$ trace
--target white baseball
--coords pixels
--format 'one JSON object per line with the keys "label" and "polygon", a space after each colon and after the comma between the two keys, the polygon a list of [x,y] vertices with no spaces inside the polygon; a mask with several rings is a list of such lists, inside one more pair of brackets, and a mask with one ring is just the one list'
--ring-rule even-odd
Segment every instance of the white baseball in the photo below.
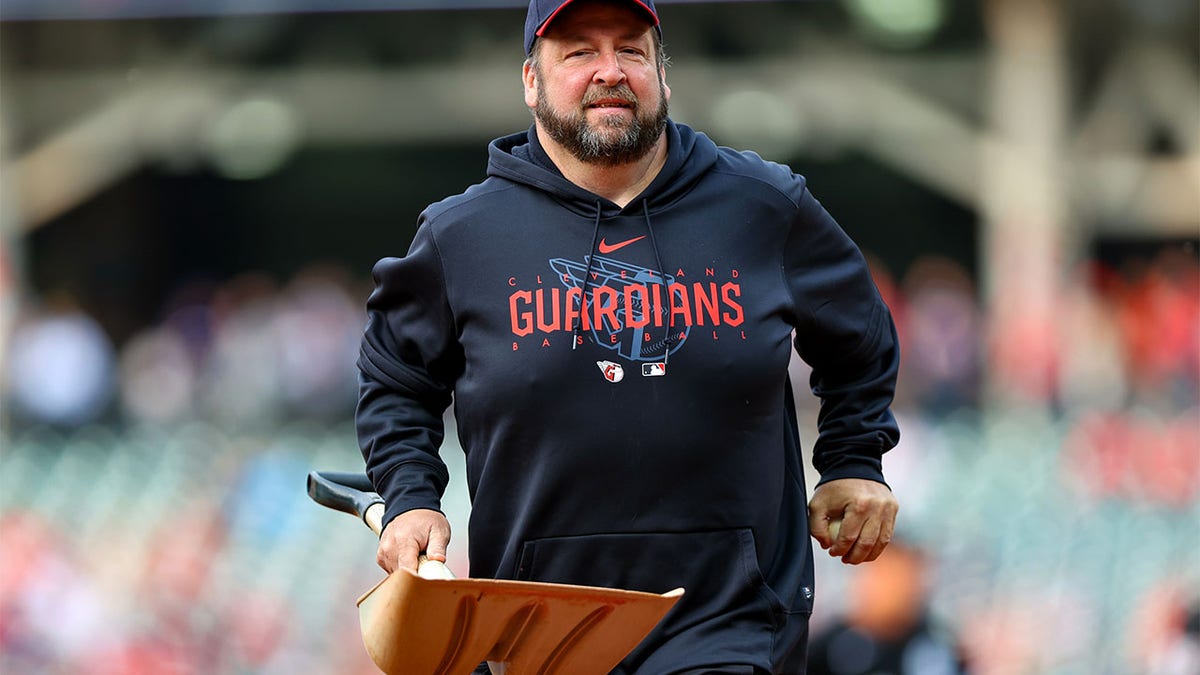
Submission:
{"label": "white baseball", "polygon": [[837,541],[842,523],[840,519],[835,520],[831,520],[828,527],[830,538],[833,543]]}

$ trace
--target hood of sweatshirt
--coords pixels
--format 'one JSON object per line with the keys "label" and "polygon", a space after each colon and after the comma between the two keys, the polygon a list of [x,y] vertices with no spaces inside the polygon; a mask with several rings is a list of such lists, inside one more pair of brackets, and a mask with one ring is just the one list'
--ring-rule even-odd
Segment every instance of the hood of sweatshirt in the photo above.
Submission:
{"label": "hood of sweatshirt", "polygon": [[647,212],[652,217],[691,190],[699,179],[717,162],[718,148],[706,135],[668,120],[666,127],[668,157],[660,172],[643,192],[623,208],[567,180],[558,170],[540,145],[534,128],[494,140],[489,146],[488,175],[521,184],[550,194],[566,208],[590,218],[597,216],[597,202],[600,206],[599,218],[606,218],[625,212]]}

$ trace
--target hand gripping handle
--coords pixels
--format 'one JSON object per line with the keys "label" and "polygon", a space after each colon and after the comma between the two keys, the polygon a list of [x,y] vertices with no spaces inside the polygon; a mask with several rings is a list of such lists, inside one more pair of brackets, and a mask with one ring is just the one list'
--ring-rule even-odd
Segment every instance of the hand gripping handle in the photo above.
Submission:
{"label": "hand gripping handle", "polygon": [[[365,474],[310,471],[307,481],[307,491],[310,498],[321,505],[359,517],[379,537],[382,532],[382,521],[385,511],[385,503]],[[417,575],[429,579],[451,579],[455,576],[443,562],[427,559],[423,553],[418,560]]]}

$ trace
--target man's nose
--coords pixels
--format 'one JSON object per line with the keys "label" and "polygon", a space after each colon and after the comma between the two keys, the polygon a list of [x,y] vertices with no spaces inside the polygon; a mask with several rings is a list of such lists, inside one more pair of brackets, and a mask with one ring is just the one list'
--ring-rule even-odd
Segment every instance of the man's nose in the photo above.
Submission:
{"label": "man's nose", "polygon": [[593,77],[593,81],[598,84],[602,84],[608,86],[615,86],[623,82],[627,78],[619,61],[618,55],[614,52],[609,52],[601,55],[596,71]]}

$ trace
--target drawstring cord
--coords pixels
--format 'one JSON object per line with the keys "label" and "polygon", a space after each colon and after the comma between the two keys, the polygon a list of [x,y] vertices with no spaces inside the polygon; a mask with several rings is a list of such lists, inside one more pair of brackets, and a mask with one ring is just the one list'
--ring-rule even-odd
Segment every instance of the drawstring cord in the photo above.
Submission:
{"label": "drawstring cord", "polygon": [[660,278],[659,282],[665,292],[668,315],[668,324],[667,335],[664,341],[664,346],[663,364],[666,365],[669,359],[669,355],[674,347],[673,326],[674,314],[672,310],[673,301],[670,290],[666,282],[666,273],[656,241],[648,210],[648,200],[643,200],[643,212],[650,241],[654,254],[656,263],[659,269]]}
{"label": "drawstring cord", "polygon": [[579,343],[580,333],[580,327],[583,321],[584,312],[588,311],[588,290],[599,234],[602,204],[597,200],[592,242],[589,251],[587,264],[584,277],[584,283],[581,295],[579,318],[574,327],[572,341],[572,350],[574,351]]}

